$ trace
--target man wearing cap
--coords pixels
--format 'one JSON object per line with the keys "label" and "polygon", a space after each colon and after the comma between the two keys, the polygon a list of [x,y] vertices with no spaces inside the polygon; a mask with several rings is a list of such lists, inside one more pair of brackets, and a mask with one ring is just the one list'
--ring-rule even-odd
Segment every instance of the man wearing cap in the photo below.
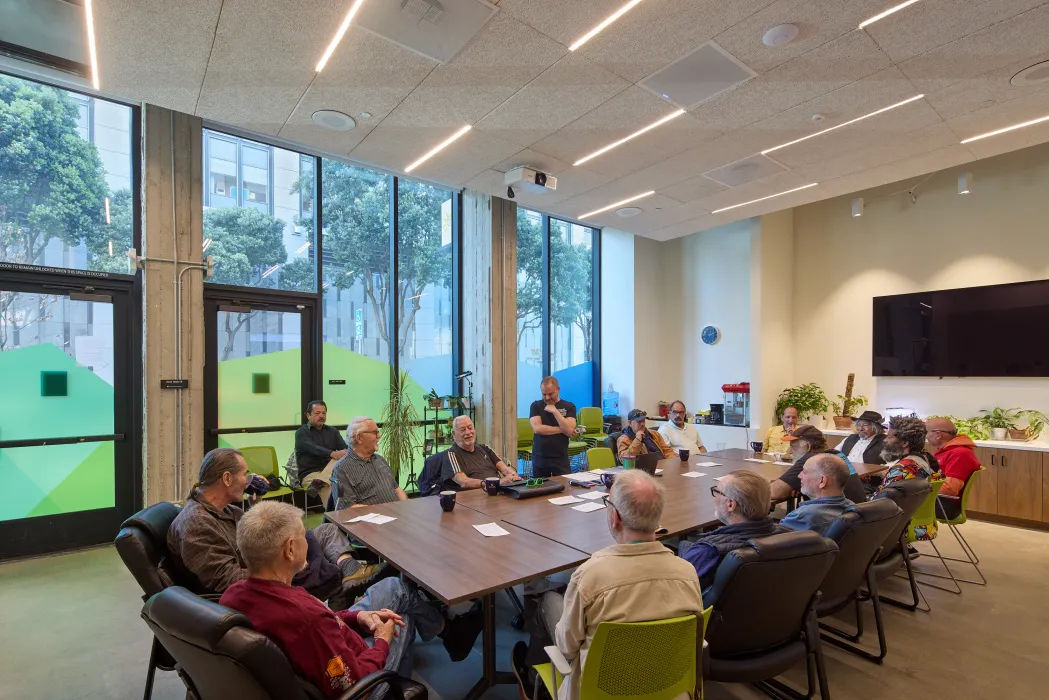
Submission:
{"label": "man wearing cap", "polygon": [[[840,457],[844,456],[839,450],[827,450],[826,440],[822,432],[812,425],[804,424],[797,427],[792,434],[782,438],[789,444],[793,458],[793,465],[778,479],[771,482],[771,496],[774,501],[783,501],[788,499],[795,493],[802,492],[802,483],[800,476],[806,461],[817,454],[827,453]],[[845,496],[855,503],[866,501],[863,485],[846,457],[845,462],[849,476],[843,490]]]}
{"label": "man wearing cap", "polygon": [[628,426],[617,440],[617,450],[620,461],[625,457],[635,457],[639,455],[653,453],[661,454],[663,459],[669,459],[675,455],[673,449],[669,447],[658,432],[645,429],[647,413],[641,409],[635,408],[628,413]]}
{"label": "man wearing cap", "polygon": [[884,444],[884,436],[882,432],[882,425],[883,417],[875,411],[866,410],[855,421],[856,433],[846,438],[838,448],[852,463],[882,464],[886,462],[881,455]]}

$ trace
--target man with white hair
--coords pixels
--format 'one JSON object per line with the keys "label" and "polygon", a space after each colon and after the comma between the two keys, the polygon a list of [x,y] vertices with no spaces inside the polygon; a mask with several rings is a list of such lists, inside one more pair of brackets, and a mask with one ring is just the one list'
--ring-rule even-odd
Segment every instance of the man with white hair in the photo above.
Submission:
{"label": "man with white hair", "polygon": [[843,490],[850,476],[850,472],[843,459],[833,454],[819,453],[806,460],[803,468],[799,475],[801,486],[800,492],[809,499],[802,502],[781,521],[781,525],[797,530],[812,530],[822,535],[830,524],[848,510],[855,507],[855,503],[844,495]]}
{"label": "man with white hair", "polygon": [[347,429],[347,442],[350,448],[334,467],[333,476],[337,483],[337,496],[336,509],[374,505],[407,499],[407,495],[396,481],[386,460],[377,453],[380,431],[375,421],[365,415],[353,419]]}
{"label": "man with white hair", "polygon": [[483,487],[485,478],[498,477],[503,484],[511,483],[522,479],[489,446],[477,443],[475,427],[470,416],[462,415],[454,418],[453,423],[452,437],[454,445],[446,451],[441,473],[441,482],[452,482],[461,489],[475,489]]}
{"label": "man with white hair", "polygon": [[[441,635],[451,656],[454,648],[465,647],[467,653],[478,635],[455,620],[446,621],[441,611],[395,578],[387,578],[369,587],[361,599],[349,609],[336,613],[306,592],[291,585],[294,575],[305,565],[307,547],[301,511],[289,504],[269,501],[257,505],[241,518],[237,527],[237,545],[248,567],[249,577],[228,587],[219,603],[244,613],[258,632],[267,636],[285,652],[296,673],[316,686],[327,698],[337,698],[364,676],[383,669],[393,670],[403,677],[411,677],[411,648],[416,631],[424,642]],[[383,685],[368,696],[373,700],[383,698],[388,690]]]}
{"label": "man with white hair", "polygon": [[[571,662],[572,672],[560,689],[559,698],[578,699],[580,673],[597,627],[600,622],[633,622],[666,619],[693,614],[699,616],[703,608],[701,591],[695,569],[655,539],[665,501],[664,488],[653,478],[639,469],[619,473],[605,499],[607,526],[616,543],[596,552],[574,571],[564,596],[549,591],[541,599],[538,612],[544,627],[553,637],[557,648]],[[513,650],[514,667],[524,692],[532,694],[522,670],[527,648],[522,641]]]}

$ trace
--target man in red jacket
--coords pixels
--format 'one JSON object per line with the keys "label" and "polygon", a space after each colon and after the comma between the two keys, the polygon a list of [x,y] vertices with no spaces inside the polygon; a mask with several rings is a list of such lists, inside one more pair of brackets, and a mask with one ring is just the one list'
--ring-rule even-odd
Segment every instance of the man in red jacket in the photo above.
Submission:
{"label": "man in red jacket", "polygon": [[[232,584],[223,594],[219,603],[245,613],[257,631],[267,636],[284,651],[296,673],[316,686],[328,698],[337,698],[366,675],[386,668],[406,677],[411,677],[411,647],[416,631],[425,642],[440,634],[451,654],[456,645],[472,647],[478,631],[455,622],[468,616],[460,616],[446,626],[443,612],[395,578],[387,578],[369,587],[362,598],[346,611],[334,612],[302,588],[291,586],[292,577],[306,564],[306,540],[301,511],[289,504],[270,501],[256,505],[240,519],[237,529],[237,546],[248,567],[249,577]],[[368,697],[377,700],[385,696],[388,688],[381,686]]]}
{"label": "man in red jacket", "polygon": [[935,451],[934,455],[946,480],[939,493],[939,504],[948,518],[953,519],[959,516],[961,507],[960,497],[970,477],[982,467],[974,452],[976,445],[967,435],[958,435],[957,427],[950,420],[942,418],[933,418],[926,421],[927,441]]}

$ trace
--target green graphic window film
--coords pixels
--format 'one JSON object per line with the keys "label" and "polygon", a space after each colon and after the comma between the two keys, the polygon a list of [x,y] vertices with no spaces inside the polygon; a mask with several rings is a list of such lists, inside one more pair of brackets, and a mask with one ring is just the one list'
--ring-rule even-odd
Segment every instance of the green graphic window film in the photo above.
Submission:
{"label": "green graphic window film", "polygon": [[[246,311],[218,311],[218,428],[289,425],[298,424],[302,419],[301,392],[301,318],[298,313],[260,310]],[[267,392],[258,391],[257,377],[268,375]]]}

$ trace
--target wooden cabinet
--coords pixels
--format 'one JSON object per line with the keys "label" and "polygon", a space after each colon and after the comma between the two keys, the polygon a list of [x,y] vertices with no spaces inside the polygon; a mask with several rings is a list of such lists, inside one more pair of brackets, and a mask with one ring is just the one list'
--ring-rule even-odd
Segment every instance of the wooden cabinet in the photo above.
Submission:
{"label": "wooden cabinet", "polygon": [[1042,452],[1042,501],[1043,505],[1041,518],[1043,522],[1049,522],[1049,452]]}
{"label": "wooden cabinet", "polygon": [[968,510],[983,513],[994,515],[998,514],[998,461],[995,448],[981,447],[975,447],[975,453],[985,471],[980,474],[972,488],[968,501]]}

